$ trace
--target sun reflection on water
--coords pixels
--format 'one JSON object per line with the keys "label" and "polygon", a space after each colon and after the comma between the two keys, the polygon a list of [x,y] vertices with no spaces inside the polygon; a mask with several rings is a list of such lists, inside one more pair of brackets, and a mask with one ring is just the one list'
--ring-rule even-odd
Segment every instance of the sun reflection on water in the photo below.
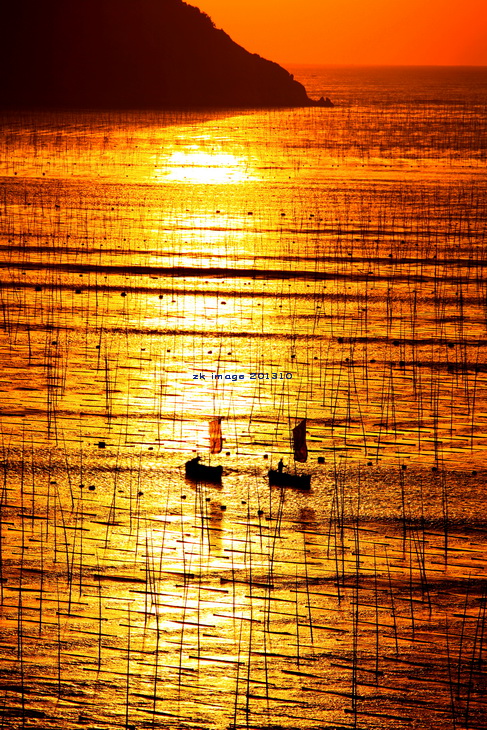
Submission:
{"label": "sun reflection on water", "polygon": [[156,181],[172,182],[194,184],[233,184],[245,182],[253,178],[244,159],[232,154],[212,153],[192,148],[184,151],[174,151],[160,167],[155,168],[154,175]]}

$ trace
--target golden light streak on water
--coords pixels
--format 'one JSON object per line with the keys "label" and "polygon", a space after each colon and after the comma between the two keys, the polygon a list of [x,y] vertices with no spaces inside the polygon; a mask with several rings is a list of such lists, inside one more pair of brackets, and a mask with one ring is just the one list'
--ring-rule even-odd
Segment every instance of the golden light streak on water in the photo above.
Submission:
{"label": "golden light streak on water", "polygon": [[154,179],[157,181],[212,185],[219,184],[237,184],[249,180],[251,176],[246,172],[244,160],[240,160],[232,154],[210,153],[198,149],[197,145],[193,145],[183,151],[174,151],[162,167],[154,171]]}
{"label": "golden light streak on water", "polygon": [[[78,725],[192,728],[404,728],[443,730],[481,727],[485,713],[485,461],[486,439],[485,114],[473,95],[470,105],[371,101],[362,100],[330,110],[291,110],[196,114],[8,114],[2,125],[0,343],[2,400],[0,454],[0,716],[4,727],[67,730]],[[310,493],[270,488],[265,475],[281,456],[291,465],[290,430],[304,416],[308,425]],[[211,461],[225,466],[221,487],[185,480],[183,463],[197,452],[207,459],[209,418],[222,415],[223,452]]]}

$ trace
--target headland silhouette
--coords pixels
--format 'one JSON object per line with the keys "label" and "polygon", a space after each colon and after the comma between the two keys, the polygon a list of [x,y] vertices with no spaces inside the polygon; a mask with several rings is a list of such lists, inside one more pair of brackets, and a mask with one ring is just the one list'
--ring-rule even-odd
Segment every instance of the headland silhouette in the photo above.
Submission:
{"label": "headland silhouette", "polygon": [[64,0],[25,0],[21,3],[7,3],[0,12],[1,36],[0,104],[4,107],[137,108],[253,107],[307,106],[321,104],[308,98],[305,88],[279,65],[247,51],[236,43],[222,30],[218,30],[206,14],[181,0],[80,0],[68,3]]}

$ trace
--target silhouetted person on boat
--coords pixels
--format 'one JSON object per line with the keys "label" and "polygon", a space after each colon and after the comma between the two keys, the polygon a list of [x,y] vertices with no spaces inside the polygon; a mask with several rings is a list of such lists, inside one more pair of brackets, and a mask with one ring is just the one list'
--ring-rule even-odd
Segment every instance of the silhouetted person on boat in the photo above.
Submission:
{"label": "silhouetted person on boat", "polygon": [[277,470],[280,474],[283,472],[284,464],[282,458],[281,458],[278,463]]}

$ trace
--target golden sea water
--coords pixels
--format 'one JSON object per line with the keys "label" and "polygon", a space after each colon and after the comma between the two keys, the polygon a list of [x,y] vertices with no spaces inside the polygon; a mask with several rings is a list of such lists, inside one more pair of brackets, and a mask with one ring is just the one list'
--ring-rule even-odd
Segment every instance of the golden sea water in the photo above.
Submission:
{"label": "golden sea water", "polygon": [[[336,108],[190,112],[10,112],[1,119],[0,352],[1,356],[0,709],[3,727],[352,728],[482,728],[485,716],[485,625],[486,279],[486,69],[298,69],[294,70],[313,96],[330,95]],[[311,491],[269,489],[266,471],[282,457],[292,471],[291,429],[306,417],[309,457],[297,472],[311,474]],[[185,481],[184,462],[196,455],[225,468],[221,487]],[[222,417],[223,453],[209,457],[208,422]]]}

